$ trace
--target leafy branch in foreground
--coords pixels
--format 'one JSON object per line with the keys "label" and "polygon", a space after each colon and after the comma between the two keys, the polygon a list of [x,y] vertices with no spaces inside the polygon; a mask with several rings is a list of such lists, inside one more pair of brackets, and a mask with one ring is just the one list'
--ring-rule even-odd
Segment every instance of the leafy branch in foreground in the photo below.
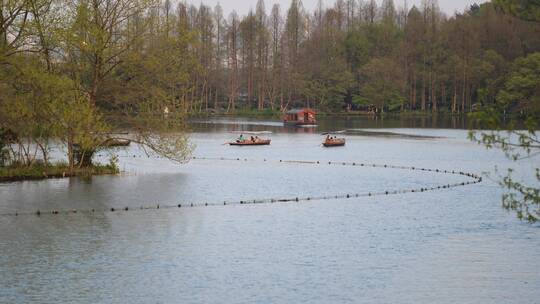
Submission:
{"label": "leafy branch in foreground", "polygon": [[[193,146],[189,141],[186,131],[185,114],[180,111],[175,111],[170,113],[166,113],[162,110],[160,111],[155,109],[157,101],[153,101],[139,108],[139,113],[131,119],[127,118],[125,121],[135,133],[129,139],[134,142],[140,144],[147,154],[154,153],[179,163],[184,163],[188,161],[193,150]],[[159,108],[170,109],[163,103]]]}
{"label": "leafy branch in foreground", "polygon": [[[540,125],[539,107],[540,103],[540,53],[534,53],[522,59],[518,59],[513,65],[512,70],[505,82],[505,88],[498,93],[496,104],[470,115],[476,125],[481,128],[489,131],[469,131],[469,139],[484,145],[489,149],[493,148],[499,149],[505,153],[506,157],[514,161],[533,158],[540,154],[540,138],[537,132]],[[502,204],[505,209],[515,211],[519,219],[524,219],[530,222],[537,222],[540,218],[540,169],[536,167],[533,181],[528,184],[522,181],[518,181],[513,178],[514,169],[508,169],[506,176],[499,176],[499,184],[508,191],[503,195]],[[513,115],[505,113],[519,113]],[[539,163],[534,163],[537,167]]]}

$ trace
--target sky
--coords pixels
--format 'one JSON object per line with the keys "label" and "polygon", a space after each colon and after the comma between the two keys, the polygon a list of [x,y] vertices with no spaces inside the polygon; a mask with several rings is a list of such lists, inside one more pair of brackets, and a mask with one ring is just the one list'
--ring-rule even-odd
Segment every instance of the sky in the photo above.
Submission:
{"label": "sky", "polygon": [[[198,6],[201,2],[209,6],[214,7],[219,2],[223,9],[226,16],[233,10],[235,10],[241,15],[245,15],[250,9],[254,9],[258,0],[187,0],[187,2]],[[477,3],[479,4],[488,1],[484,0],[438,0],[440,9],[448,15],[453,15],[456,11],[461,12],[472,4]],[[276,3],[280,4],[283,13],[289,7],[291,0],[265,0],[266,11],[269,12],[273,4]],[[318,0],[302,0],[303,5],[307,10],[312,11],[314,10],[317,4]],[[409,8],[415,5],[420,8],[422,0],[407,0]],[[405,0],[394,0],[396,7],[402,7]],[[323,2],[327,7],[333,5],[334,0],[323,0]],[[380,5],[383,0],[375,0]]]}

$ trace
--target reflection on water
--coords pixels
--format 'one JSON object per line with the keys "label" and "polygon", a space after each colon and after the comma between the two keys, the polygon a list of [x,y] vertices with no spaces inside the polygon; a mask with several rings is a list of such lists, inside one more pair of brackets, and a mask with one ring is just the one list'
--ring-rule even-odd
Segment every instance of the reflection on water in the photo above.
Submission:
{"label": "reflection on water", "polygon": [[[530,303],[539,297],[540,231],[537,226],[521,223],[500,208],[500,188],[492,182],[486,181],[479,185],[429,193],[271,205],[227,206],[106,213],[7,217],[0,217],[0,303],[267,303],[341,303],[345,302],[410,303]],[[128,206],[135,209],[142,204],[193,201],[199,202],[295,195],[358,192],[453,182],[452,176],[415,172],[353,167],[207,161],[196,161],[179,166],[163,159],[148,158],[134,145],[127,150],[120,150],[120,167],[128,172],[122,176],[99,176],[86,181],[75,178],[0,184],[0,213],[14,210],[106,208],[110,206]],[[477,172],[513,165],[519,172],[528,172],[532,159],[511,165],[498,151],[489,151],[466,140],[466,130],[438,129],[409,129],[401,123],[392,128],[385,121],[378,130],[365,130],[371,122],[346,118],[331,124],[323,118],[318,128],[285,128],[275,123],[227,119],[229,123],[194,123],[192,139],[197,145],[195,154],[200,156],[260,159],[283,159],[365,161]],[[272,146],[252,147],[232,147],[222,144],[237,135],[229,131],[271,130]],[[347,146],[328,150],[320,146],[323,131],[339,129],[361,129],[368,133],[347,136]],[[384,136],[387,132],[415,136]]]}
{"label": "reflection on water", "polygon": [[367,116],[322,116],[317,118],[318,123],[316,127],[309,127],[301,128],[292,126],[284,127],[282,121],[277,118],[271,119],[243,118],[220,117],[208,119],[199,118],[190,120],[192,128],[196,131],[205,131],[214,132],[226,130],[250,130],[254,131],[267,130],[271,130],[283,132],[302,133],[312,133],[334,131],[347,129],[382,128],[427,128],[450,129],[467,129],[469,126],[466,116],[438,115],[430,115],[428,116],[391,116],[387,117]]}

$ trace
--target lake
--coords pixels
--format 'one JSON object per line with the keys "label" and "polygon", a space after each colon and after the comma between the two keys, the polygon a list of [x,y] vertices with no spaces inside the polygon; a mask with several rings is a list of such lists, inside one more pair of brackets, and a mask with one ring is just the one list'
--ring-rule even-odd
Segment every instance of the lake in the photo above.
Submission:
{"label": "lake", "polygon": [[[513,166],[519,178],[531,181],[532,166],[539,158],[512,163],[499,151],[489,150],[467,140],[466,122],[458,119],[396,119],[376,120],[358,117],[322,118],[318,128],[286,128],[277,120],[222,118],[192,120],[190,140],[196,145],[194,156],[218,159],[195,159],[186,164],[177,164],[145,153],[137,146],[116,150],[123,173],[119,176],[98,176],[90,179],[70,178],[0,184],[0,214],[41,210],[81,210],[77,213],[7,216],[0,216],[0,303],[400,303],[531,303],[540,297],[540,225],[521,222],[501,208],[502,189],[488,177],[478,184],[427,192],[342,199],[316,200],[270,204],[220,205],[225,202],[266,198],[319,196],[427,187],[464,181],[462,176],[420,171],[322,164],[331,161],[360,162],[463,171],[477,174]],[[272,145],[255,147],[233,147],[223,144],[235,137],[239,131],[271,131]],[[323,148],[321,132],[349,129],[346,147]],[[320,161],[320,165],[280,162],[280,160]],[[182,208],[153,208],[183,204]],[[106,161],[109,156],[103,153],[97,160]],[[126,207],[129,211],[106,211]],[[218,158],[242,159],[236,162]],[[200,207],[186,207],[193,202]]]}

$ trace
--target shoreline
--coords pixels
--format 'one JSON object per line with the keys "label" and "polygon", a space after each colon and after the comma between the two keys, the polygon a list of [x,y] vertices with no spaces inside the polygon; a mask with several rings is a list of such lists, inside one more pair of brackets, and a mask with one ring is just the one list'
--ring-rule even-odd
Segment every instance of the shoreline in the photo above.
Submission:
{"label": "shoreline", "polygon": [[[455,117],[457,118],[462,117],[466,118],[469,113],[436,112],[437,113],[417,111],[395,112],[387,112],[374,115],[373,113],[360,111],[340,112],[329,112],[321,111],[316,114],[322,117],[377,117],[381,118],[388,117],[392,117],[419,118],[436,116],[441,117]],[[281,118],[283,114],[281,111],[271,111],[273,112],[264,111],[260,112],[256,111],[238,111],[234,112],[209,112],[191,113],[186,116],[191,118],[212,117],[232,117],[275,118]]]}

